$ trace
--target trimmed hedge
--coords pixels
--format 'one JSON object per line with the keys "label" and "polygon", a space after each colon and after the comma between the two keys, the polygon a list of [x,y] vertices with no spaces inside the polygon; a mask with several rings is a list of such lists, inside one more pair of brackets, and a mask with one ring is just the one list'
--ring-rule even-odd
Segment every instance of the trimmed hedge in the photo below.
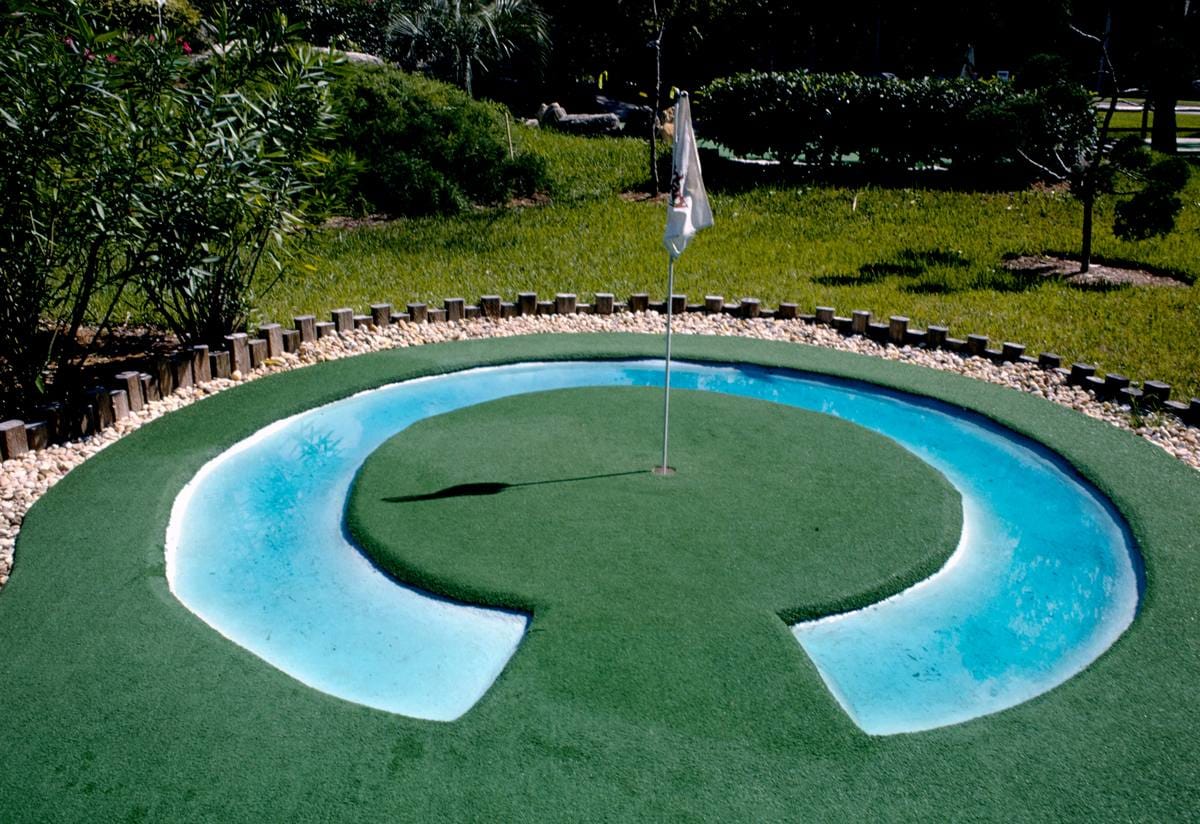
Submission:
{"label": "trimmed hedge", "polygon": [[334,152],[340,190],[334,194],[355,212],[373,211],[399,215],[455,213],[475,204],[494,204],[515,196],[528,196],[546,185],[545,165],[541,158],[524,152],[510,158],[502,109],[498,105],[476,101],[453,86],[379,65],[350,65],[331,86],[332,102],[342,128]]}
{"label": "trimmed hedge", "polygon": [[698,112],[703,118],[703,133],[738,154],[772,156],[786,163],[802,161],[817,168],[844,165],[852,155],[869,170],[894,171],[948,164],[958,173],[999,182],[1021,182],[1034,176],[1035,167],[1021,156],[1021,151],[1037,161],[1057,153],[1070,158],[1095,138],[1095,122],[1088,94],[1081,88],[1064,83],[1024,91],[1003,82],[932,78],[904,80],[841,74],[752,72],[719,79],[698,92]]}

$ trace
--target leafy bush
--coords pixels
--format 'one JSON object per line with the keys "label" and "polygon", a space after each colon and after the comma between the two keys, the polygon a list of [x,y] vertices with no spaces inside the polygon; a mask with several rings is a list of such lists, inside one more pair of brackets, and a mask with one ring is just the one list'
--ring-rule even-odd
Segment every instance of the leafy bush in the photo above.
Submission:
{"label": "leafy bush", "polygon": [[535,155],[523,153],[510,157],[502,108],[476,101],[452,86],[382,66],[348,66],[332,87],[333,104],[342,126],[337,148],[352,152],[358,161],[357,173],[344,174],[345,198],[352,210],[407,214],[455,213],[474,203],[498,203],[514,196],[529,195],[546,184],[545,163]]}
{"label": "leafy bush", "polygon": [[1094,112],[1089,94],[1074,84],[1060,82],[1024,91],[1014,90],[998,101],[977,107],[968,113],[965,137],[952,156],[953,167],[960,177],[979,182],[1017,185],[1043,176],[1041,168],[1064,157],[1075,158],[1088,151],[1097,138]]}
{"label": "leafy bush", "polygon": [[147,95],[142,102],[155,108],[139,112],[140,120],[158,130],[157,154],[144,170],[145,184],[154,195],[140,218],[150,237],[153,252],[139,278],[139,286],[164,323],[182,339],[213,342],[243,326],[255,298],[254,288],[269,289],[273,281],[256,279],[260,262],[272,263],[276,273],[282,271],[281,256],[305,221],[304,214],[329,160],[315,150],[329,135],[333,118],[328,100],[327,71],[311,49],[293,42],[297,29],[288,29],[278,17],[264,19],[258,26],[234,28],[229,16],[213,21],[209,38],[219,48],[177,77],[168,72],[154,99]]}
{"label": "leafy bush", "polygon": [[[265,17],[278,13],[283,15],[291,25],[298,25],[303,31],[303,39],[315,45],[382,55],[385,46],[387,25],[397,8],[399,0],[228,0],[229,12],[237,25],[252,25]],[[214,19],[221,16],[227,4],[227,0],[191,0],[205,19]]]}
{"label": "leafy bush", "polygon": [[103,29],[105,10],[66,3],[52,13],[21,7],[3,18],[0,34],[0,175],[6,196],[0,200],[0,368],[6,404],[18,410],[46,394],[45,372],[53,372],[53,394],[71,402],[87,350],[77,343],[77,332],[90,325],[100,338],[123,297],[133,293],[156,309],[160,319],[183,339],[212,340],[244,323],[256,268],[286,244],[320,159],[311,150],[329,116],[322,71],[310,56],[293,48],[281,23],[234,32],[224,25],[215,32],[215,41],[239,46],[194,63],[176,36],[137,36]]}
{"label": "leafy bush", "polygon": [[[160,9],[157,0],[101,0],[100,9],[105,17],[108,28],[143,34],[155,33],[159,25]],[[166,0],[161,9],[161,20],[163,27],[170,31],[190,35],[198,30],[201,20],[200,12],[187,0]]]}
{"label": "leafy bush", "polygon": [[0,175],[5,196],[0,199],[0,401],[14,411],[43,395],[45,371],[53,367],[62,375],[79,366],[83,357],[75,342],[81,325],[110,316],[128,279],[121,257],[108,252],[137,230],[127,221],[126,189],[118,185],[133,157],[113,148],[104,137],[113,133],[120,118],[121,99],[104,91],[113,66],[106,58],[107,40],[93,34],[89,22],[77,13],[64,17],[27,8],[12,10],[4,16],[0,49]]}
{"label": "leafy bush", "polygon": [[1092,137],[1095,127],[1089,100],[1083,90],[1063,84],[1024,91],[996,81],[926,79],[898,80],[854,75],[797,73],[747,73],[717,80],[699,92],[697,110],[703,117],[705,134],[741,155],[769,155],[789,163],[801,160],[817,167],[837,166],[852,154],[869,169],[894,171],[949,162],[959,174],[1017,179],[1030,176],[1018,150],[1041,156],[1054,152],[1074,153]]}
{"label": "leafy bush", "polygon": [[1117,171],[1109,176],[1102,191],[1116,192],[1119,175],[1127,183],[1140,184],[1140,189],[1125,193],[1129,196],[1115,205],[1113,234],[1123,240],[1143,240],[1168,234],[1174,230],[1178,216],[1184,207],[1180,194],[1187,186],[1190,176],[1190,167],[1183,158],[1171,157],[1155,159],[1137,137],[1128,137],[1119,142],[1108,157],[1109,165]]}

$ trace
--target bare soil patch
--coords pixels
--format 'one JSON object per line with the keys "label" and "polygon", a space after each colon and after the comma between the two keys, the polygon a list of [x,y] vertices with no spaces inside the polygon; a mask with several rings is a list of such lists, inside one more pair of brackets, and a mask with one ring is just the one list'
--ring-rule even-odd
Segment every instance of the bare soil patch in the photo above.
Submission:
{"label": "bare soil patch", "polygon": [[627,191],[621,193],[620,197],[623,201],[630,202],[643,202],[666,203],[668,198],[668,192],[663,192],[653,195],[643,191]]}
{"label": "bare soil patch", "polygon": [[397,220],[389,215],[374,214],[359,217],[345,216],[332,216],[326,219],[322,227],[328,229],[347,230],[368,227],[385,226]]}
{"label": "bare soil patch", "polygon": [[1093,261],[1087,273],[1080,272],[1080,262],[1069,258],[1047,255],[1023,255],[1004,261],[1005,268],[1020,274],[1060,279],[1067,284],[1084,288],[1100,288],[1118,286],[1184,287],[1189,284],[1175,278],[1137,268],[1108,265]]}

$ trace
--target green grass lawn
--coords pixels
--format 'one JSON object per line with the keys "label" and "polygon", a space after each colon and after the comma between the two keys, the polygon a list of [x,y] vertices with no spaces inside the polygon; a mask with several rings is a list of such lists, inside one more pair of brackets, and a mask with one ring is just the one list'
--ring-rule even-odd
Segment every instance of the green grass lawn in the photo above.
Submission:
{"label": "green grass lawn", "polygon": [[[1119,111],[1114,113],[1111,127],[1119,129],[1140,129],[1142,124],[1142,112]],[[1180,136],[1194,136],[1194,132],[1200,132],[1200,114],[1182,113],[1176,113],[1177,126]],[[1151,110],[1147,123],[1147,128],[1153,127],[1155,113]],[[1099,119],[1103,118],[1102,112]]]}
{"label": "green grass lawn", "polygon": [[[677,290],[697,299],[706,294],[722,294],[729,300],[755,296],[770,305],[790,300],[809,310],[816,304],[907,316],[917,325],[944,324],[957,336],[975,333],[1026,344],[1031,352],[1052,351],[1139,379],[1164,379],[1190,394],[1200,390],[1200,289],[1127,288],[1094,292],[1012,276],[1000,267],[1005,255],[1048,251],[1071,252],[1079,247],[1080,206],[1061,192],[972,193],[922,190],[777,186],[736,193],[712,192],[716,226],[699,236],[677,267]],[[557,195],[553,205],[481,211],[456,217],[401,220],[388,225],[319,234],[303,269],[259,302],[262,319],[287,320],[295,314],[390,300],[396,304],[498,293],[511,300],[518,291],[576,292],[584,302],[596,291],[665,293],[665,257],[660,241],[664,218],[662,204],[624,201],[612,194],[644,180],[645,146],[641,141],[572,139],[521,129],[517,140],[548,157]],[[1171,271],[1190,281],[1200,275],[1200,174],[1185,192],[1185,209],[1175,234],[1132,244],[1111,235],[1112,202],[1104,201],[1098,208],[1097,254]]]}
{"label": "green grass lawn", "polygon": [[[0,817],[5,821],[859,821],[1093,821],[1190,819],[1200,804],[1195,687],[1200,671],[1195,608],[1200,580],[1197,474],[1140,438],[1046,401],[960,376],[822,349],[726,338],[680,338],[679,357],[814,371],[930,395],[1033,435],[1073,464],[1118,506],[1146,563],[1146,591],[1136,620],[1112,648],[1071,680],[1020,706],[961,724],[909,735],[867,736],[841,710],[779,616],[788,607],[858,601],[879,585],[891,592],[949,551],[955,494],[911,457],[839,422],[747,401],[709,400],[691,410],[681,394],[679,455],[726,474],[708,486],[695,477],[674,500],[643,475],[636,487],[549,485],[513,490],[487,502],[452,499],[416,518],[368,500],[429,491],[420,485],[478,480],[469,471],[506,472],[608,474],[655,453],[654,396],[634,390],[520,398],[426,423],[386,445],[366,464],[350,518],[380,541],[378,558],[400,551],[441,590],[491,599],[506,591],[534,610],[529,634],[501,678],[471,711],[453,723],[423,721],[357,706],[306,687],[221,636],[173,599],[164,577],[163,539],[175,496],[211,457],[279,418],[391,381],[490,363],[566,358],[655,356],[661,343],[655,336],[555,335],[400,349],[294,371],[241,386],[167,415],[115,443],[70,473],[34,505],[20,533],[12,579],[0,594],[0,742]],[[515,500],[528,489],[540,492],[521,518]],[[913,483],[932,493],[911,499]],[[758,493],[765,477],[776,497]]]}
{"label": "green grass lawn", "polygon": [[514,132],[514,141],[518,148],[538,154],[545,159],[550,180],[550,195],[557,201],[568,201],[607,196],[645,186],[649,150],[645,141],[634,139],[598,139],[565,135],[548,130],[519,127]]}

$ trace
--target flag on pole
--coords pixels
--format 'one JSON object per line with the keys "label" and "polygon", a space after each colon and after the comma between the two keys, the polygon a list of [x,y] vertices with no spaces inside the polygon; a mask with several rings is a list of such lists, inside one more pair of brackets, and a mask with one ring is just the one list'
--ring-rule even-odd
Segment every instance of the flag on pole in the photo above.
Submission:
{"label": "flag on pole", "polygon": [[713,218],[702,180],[700,161],[691,119],[689,98],[685,92],[680,94],[676,104],[674,126],[673,169],[667,223],[663,241],[673,260],[680,256],[695,233],[713,225]]}
{"label": "flag on pole", "polygon": [[664,245],[669,253],[666,310],[666,351],[664,365],[664,410],[662,463],[653,470],[656,475],[669,476],[675,471],[669,464],[669,432],[673,283],[675,262],[697,231],[713,225],[713,217],[703,185],[698,151],[691,120],[689,99],[686,92],[680,94],[676,104],[674,126],[673,170]]}

